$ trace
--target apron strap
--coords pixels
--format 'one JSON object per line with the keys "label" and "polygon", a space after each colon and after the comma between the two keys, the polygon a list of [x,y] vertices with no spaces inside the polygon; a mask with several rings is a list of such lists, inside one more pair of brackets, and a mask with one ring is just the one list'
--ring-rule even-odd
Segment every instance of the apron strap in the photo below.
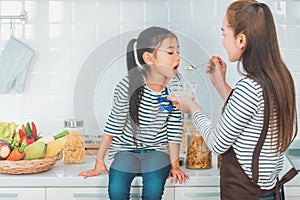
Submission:
{"label": "apron strap", "polygon": [[[284,188],[284,184],[291,180],[293,178],[298,174],[298,172],[293,166],[287,173],[283,175],[283,177],[279,180],[278,176],[277,179],[276,185],[273,189],[269,190],[261,190],[261,194],[259,195],[266,195],[272,193],[273,191],[275,195],[275,199],[278,200],[285,200]],[[280,197],[280,189],[282,193],[282,199]]]}
{"label": "apron strap", "polygon": [[283,199],[281,200],[285,200],[284,188],[284,184],[291,180],[294,177],[298,174],[298,172],[294,167],[292,168],[291,168],[279,181],[277,177],[277,182],[275,191],[275,195],[276,199],[280,200],[280,188],[281,190]]}

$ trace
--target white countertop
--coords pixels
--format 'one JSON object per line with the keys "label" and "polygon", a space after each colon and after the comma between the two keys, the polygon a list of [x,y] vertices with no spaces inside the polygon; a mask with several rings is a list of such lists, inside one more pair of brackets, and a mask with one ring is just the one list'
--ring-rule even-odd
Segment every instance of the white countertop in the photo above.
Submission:
{"label": "white countertop", "polygon": [[[48,171],[40,173],[24,175],[16,175],[0,174],[0,187],[62,187],[60,186],[69,187],[103,187],[107,186],[108,178],[107,174],[100,174],[99,176],[91,177],[85,179],[77,174],[88,169],[92,169],[95,161],[95,157],[90,155],[85,157],[84,163],[80,164],[64,164],[62,160],[55,164],[52,169]],[[183,169],[191,176],[187,183],[181,185],[183,186],[192,185],[202,186],[206,186],[210,185],[214,186],[218,185],[219,179],[219,170],[215,168],[199,170],[191,170]],[[141,177],[136,177],[133,182],[133,186],[141,186]],[[172,179],[168,179],[165,186],[174,186]],[[176,186],[181,186],[180,184],[176,184]]]}
{"label": "white countertop", "polygon": [[[82,177],[78,176],[78,173],[85,170],[90,169],[94,166],[95,158],[94,156],[86,156],[84,163],[80,164],[64,164],[62,160],[55,164],[51,170],[44,172],[35,174],[21,175],[14,175],[0,174],[0,187],[107,187],[108,177],[105,173],[98,176],[92,177],[85,179]],[[214,167],[210,169],[193,170],[182,168],[189,174],[190,178],[186,183],[182,184],[174,184],[172,179],[167,179],[166,186],[184,187],[191,186],[219,186],[219,170]],[[287,184],[290,185],[300,186],[300,175],[299,175]],[[133,182],[133,186],[141,186],[141,177],[136,177]]]}

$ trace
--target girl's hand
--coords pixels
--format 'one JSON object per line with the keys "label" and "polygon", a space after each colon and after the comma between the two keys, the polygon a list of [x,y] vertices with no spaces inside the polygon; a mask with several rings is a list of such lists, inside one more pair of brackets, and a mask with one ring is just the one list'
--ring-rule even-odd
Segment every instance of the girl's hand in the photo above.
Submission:
{"label": "girl's hand", "polygon": [[193,98],[185,96],[170,96],[170,94],[167,98],[171,101],[172,101],[173,105],[178,109],[185,113],[193,113],[197,110],[202,110],[202,108],[195,102]]}
{"label": "girl's hand", "polygon": [[107,169],[105,164],[103,163],[97,162],[94,168],[94,169],[89,170],[81,172],[77,175],[82,176],[85,178],[87,178],[93,176],[97,176],[101,173],[109,174],[108,173],[110,172]]}
{"label": "girl's hand", "polygon": [[181,184],[185,182],[188,178],[189,180],[189,176],[178,167],[172,167],[170,171],[170,176],[168,177],[173,177],[174,183],[177,183],[177,181]]}

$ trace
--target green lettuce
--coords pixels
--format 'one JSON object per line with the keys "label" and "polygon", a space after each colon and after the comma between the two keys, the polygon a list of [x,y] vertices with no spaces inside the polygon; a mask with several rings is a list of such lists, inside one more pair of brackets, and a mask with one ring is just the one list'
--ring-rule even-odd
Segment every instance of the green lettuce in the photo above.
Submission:
{"label": "green lettuce", "polygon": [[0,122],[0,139],[7,141],[9,143],[11,141],[18,126],[15,122]]}

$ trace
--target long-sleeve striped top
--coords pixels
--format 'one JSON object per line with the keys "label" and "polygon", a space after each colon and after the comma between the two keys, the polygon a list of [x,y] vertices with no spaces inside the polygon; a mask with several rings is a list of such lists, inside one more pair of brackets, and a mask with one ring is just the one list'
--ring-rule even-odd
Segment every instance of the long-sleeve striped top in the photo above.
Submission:
{"label": "long-sleeve striped top", "polygon": [[129,85],[128,78],[127,76],[118,83],[114,92],[114,97],[110,115],[109,116],[105,126],[104,133],[105,133],[114,137],[110,147],[109,159],[113,158],[118,151],[125,151],[137,149],[154,149],[160,151],[168,152],[168,142],[181,143],[182,137],[182,113],[171,104],[171,112],[166,111],[168,110],[161,111],[159,107],[163,106],[168,107],[171,101],[165,101],[159,102],[158,97],[166,97],[167,93],[165,89],[159,92],[152,91],[146,84],[138,111],[140,123],[139,131],[136,137],[136,146],[134,143],[132,128],[129,111],[129,104],[128,89]]}
{"label": "long-sleeve striped top", "polygon": [[[237,159],[245,173],[251,178],[252,176],[251,167],[253,152],[261,133],[263,125],[264,108],[263,91],[261,86],[251,78],[243,78],[236,84],[233,92],[229,99],[224,111],[221,116],[218,123],[215,127],[208,117],[201,111],[196,111],[193,115],[194,122],[203,136],[207,144],[212,151],[217,154],[223,154],[232,146],[236,155]],[[273,137],[273,140],[271,144],[271,134],[269,128],[259,159],[259,178],[258,183],[262,189],[270,189],[274,187],[276,183],[276,178],[283,167],[283,154],[278,154],[275,152],[275,148],[277,137]]]}

